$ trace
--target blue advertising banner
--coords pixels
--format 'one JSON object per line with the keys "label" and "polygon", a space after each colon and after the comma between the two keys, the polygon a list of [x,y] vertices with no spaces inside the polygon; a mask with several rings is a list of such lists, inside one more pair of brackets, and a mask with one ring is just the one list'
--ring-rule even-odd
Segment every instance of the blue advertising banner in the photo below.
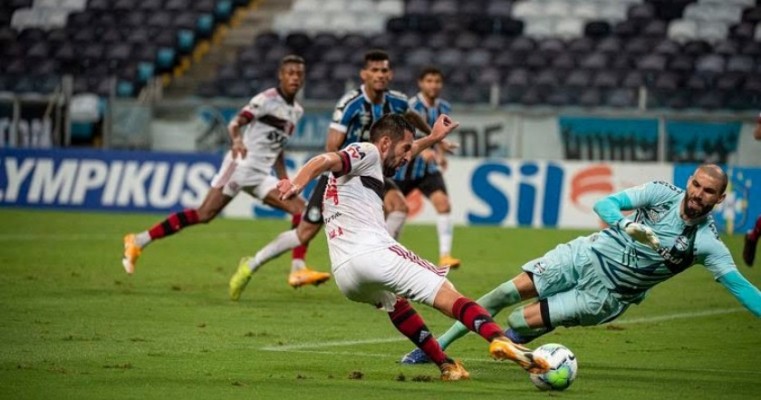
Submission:
{"label": "blue advertising banner", "polygon": [[92,209],[122,211],[170,211],[200,204],[222,159],[221,155],[205,154],[181,154],[146,152],[79,150],[32,150],[0,148],[0,206],[77,209]]}
{"label": "blue advertising banner", "polygon": [[[729,177],[729,184],[727,188],[727,196],[724,202],[715,208],[713,216],[720,231],[728,233],[744,233],[748,230],[752,229],[756,219],[761,215],[761,168],[735,167],[724,167]],[[674,183],[681,188],[685,188],[689,178],[698,164],[679,164],[674,167]]]}
{"label": "blue advertising banner", "polygon": [[740,131],[742,127],[742,122],[701,122],[679,121],[665,121],[667,150],[666,161],[675,162],[698,163],[703,162],[727,163],[729,154],[737,151]]}
{"label": "blue advertising banner", "polygon": [[582,117],[575,117],[559,116],[558,121],[560,126],[561,138],[564,147],[565,159],[572,160],[608,160],[631,161],[656,161],[658,156],[657,152],[658,136],[658,119],[633,119]]}

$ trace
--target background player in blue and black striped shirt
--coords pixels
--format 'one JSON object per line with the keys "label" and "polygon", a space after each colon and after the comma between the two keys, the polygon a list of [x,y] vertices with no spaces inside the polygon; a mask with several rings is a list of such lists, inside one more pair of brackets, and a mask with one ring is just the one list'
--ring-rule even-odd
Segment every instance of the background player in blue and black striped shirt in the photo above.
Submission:
{"label": "background player in blue and black striped shirt", "polygon": [[[438,235],[440,260],[439,265],[457,269],[461,261],[450,255],[453,238],[453,225],[451,215],[451,207],[446,187],[440,168],[446,168],[445,151],[441,147],[434,149],[428,149],[397,170],[394,180],[405,196],[415,189],[419,189],[431,202],[438,214],[436,226]],[[451,110],[450,104],[439,97],[443,86],[443,73],[435,67],[427,67],[422,70],[418,78],[419,92],[409,100],[409,107],[425,119],[430,126],[441,114],[449,114]]]}

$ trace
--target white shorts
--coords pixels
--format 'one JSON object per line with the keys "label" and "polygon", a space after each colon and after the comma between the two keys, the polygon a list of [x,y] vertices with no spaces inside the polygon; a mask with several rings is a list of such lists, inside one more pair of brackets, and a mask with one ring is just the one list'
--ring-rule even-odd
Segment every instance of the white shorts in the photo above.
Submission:
{"label": "white shorts", "polygon": [[437,293],[446,280],[447,269],[440,269],[431,263],[419,257],[399,244],[355,257],[332,269],[334,279],[339,289],[348,299],[358,302],[368,303],[389,312],[393,311],[397,295],[418,302],[432,306]]}
{"label": "white shorts", "polygon": [[239,163],[234,161],[230,152],[228,152],[219,170],[212,180],[211,185],[214,188],[222,189],[223,194],[230,197],[235,197],[242,189],[258,199],[263,200],[269,192],[275,189],[279,180],[270,174],[247,166],[243,163]]}

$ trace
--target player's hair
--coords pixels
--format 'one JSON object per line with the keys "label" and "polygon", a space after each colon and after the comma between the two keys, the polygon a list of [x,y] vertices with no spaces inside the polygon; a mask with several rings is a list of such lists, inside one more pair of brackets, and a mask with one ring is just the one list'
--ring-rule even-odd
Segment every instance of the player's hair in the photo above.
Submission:
{"label": "player's hair", "polygon": [[386,114],[376,121],[370,128],[370,142],[377,143],[383,136],[387,136],[395,142],[402,139],[406,131],[412,132],[414,135],[415,129],[407,119],[402,114]]}
{"label": "player's hair", "polygon": [[283,68],[285,65],[290,64],[300,64],[305,65],[305,61],[302,57],[297,55],[291,54],[292,55],[287,55],[283,57],[280,61],[279,66],[279,68]]}
{"label": "player's hair", "polygon": [[444,79],[444,75],[442,71],[438,68],[433,66],[427,66],[422,69],[418,76],[418,80],[423,80],[426,76],[431,75],[438,75],[442,80]]}
{"label": "player's hair", "polygon": [[375,49],[366,52],[364,56],[364,67],[367,67],[368,63],[372,62],[381,61],[390,61],[390,57],[388,53],[382,50]]}

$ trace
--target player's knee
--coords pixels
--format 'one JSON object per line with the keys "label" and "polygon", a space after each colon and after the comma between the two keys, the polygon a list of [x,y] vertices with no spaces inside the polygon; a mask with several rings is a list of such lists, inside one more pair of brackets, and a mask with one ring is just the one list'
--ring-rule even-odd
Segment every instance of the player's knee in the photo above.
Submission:
{"label": "player's knee", "polygon": [[300,201],[293,201],[288,206],[288,208],[287,212],[292,215],[301,214],[303,214],[305,207],[304,203]]}
{"label": "player's knee", "polygon": [[508,317],[507,323],[509,327],[515,330],[520,332],[524,332],[530,329],[528,325],[524,316],[524,307],[518,307],[512,311]]}
{"label": "player's knee", "polygon": [[213,210],[209,210],[201,208],[197,210],[198,216],[198,222],[204,224],[206,224],[210,222],[216,217],[217,213]]}
{"label": "player's knee", "polygon": [[302,222],[298,225],[297,230],[297,235],[301,244],[306,244],[310,242],[319,231],[321,225],[312,223],[302,220]]}

